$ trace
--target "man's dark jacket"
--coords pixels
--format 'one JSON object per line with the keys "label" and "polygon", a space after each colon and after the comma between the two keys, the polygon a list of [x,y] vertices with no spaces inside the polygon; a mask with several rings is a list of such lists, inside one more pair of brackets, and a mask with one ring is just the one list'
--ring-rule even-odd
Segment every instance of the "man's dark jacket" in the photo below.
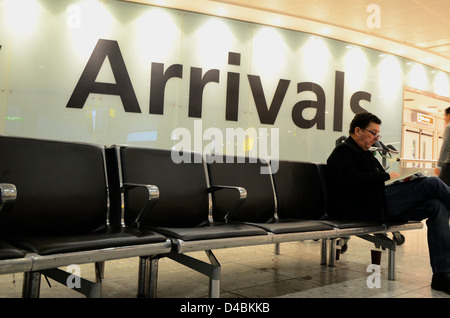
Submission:
{"label": "man's dark jacket", "polygon": [[345,141],[337,146],[333,151],[327,160],[326,175],[330,200],[328,215],[332,218],[336,217],[361,220],[377,221],[384,222],[385,203],[384,182],[390,178],[372,152],[363,150],[350,136]]}

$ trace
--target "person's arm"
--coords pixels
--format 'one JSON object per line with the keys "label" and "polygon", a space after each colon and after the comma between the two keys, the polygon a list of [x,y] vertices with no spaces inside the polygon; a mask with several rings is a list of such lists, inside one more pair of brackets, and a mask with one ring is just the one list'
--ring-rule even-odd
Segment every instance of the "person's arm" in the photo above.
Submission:
{"label": "person's arm", "polygon": [[[378,172],[368,172],[361,169],[361,163],[357,161],[362,159],[353,151],[348,147],[343,146],[335,149],[333,156],[329,162],[340,180],[347,180],[353,184],[357,185],[366,184],[383,183],[390,179],[390,175],[384,171]],[[373,158],[374,161],[378,159]]]}
{"label": "person's arm", "polygon": [[435,174],[438,175],[440,174],[440,170],[443,165],[450,157],[450,126],[448,125],[447,125],[444,131],[443,142],[440,152],[437,164],[437,166],[435,169]]}

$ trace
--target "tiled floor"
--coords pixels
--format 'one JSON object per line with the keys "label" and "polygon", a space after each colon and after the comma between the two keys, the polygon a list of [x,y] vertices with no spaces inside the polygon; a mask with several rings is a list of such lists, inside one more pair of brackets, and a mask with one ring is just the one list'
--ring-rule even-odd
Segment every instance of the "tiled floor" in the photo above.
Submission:
{"label": "tiled floor", "polygon": [[[430,284],[432,275],[429,262],[425,225],[423,230],[418,230],[403,232],[407,242],[397,248],[396,259],[396,281],[388,281],[387,275],[388,252],[384,251],[382,255],[380,288],[367,288],[367,279],[372,273],[366,271],[370,261],[370,250],[374,244],[355,237],[351,238],[348,249],[336,263],[335,268],[320,264],[320,241],[307,241],[281,244],[280,254],[275,255],[273,245],[218,250],[213,252],[222,265],[221,298],[270,298],[274,297],[289,298],[334,298],[338,297],[359,298],[450,298],[448,294],[432,290]],[[169,259],[162,259],[159,264],[158,291],[158,298],[203,298],[208,296],[208,278]],[[102,287],[102,298],[136,298],[137,284],[138,258],[106,262],[105,275]],[[22,274],[0,276],[0,298],[21,298]],[[43,278],[41,284],[41,298],[76,298],[84,296],[50,279],[51,289]],[[81,277],[94,280],[94,265],[81,265]],[[190,255],[206,260],[204,253],[197,252]]]}

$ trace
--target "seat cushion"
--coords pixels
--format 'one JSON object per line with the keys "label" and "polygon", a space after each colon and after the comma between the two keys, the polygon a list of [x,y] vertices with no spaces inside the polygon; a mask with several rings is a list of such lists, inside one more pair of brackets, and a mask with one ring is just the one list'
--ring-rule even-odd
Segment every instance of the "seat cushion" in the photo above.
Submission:
{"label": "seat cushion", "polygon": [[257,227],[245,224],[238,224],[215,223],[208,225],[189,228],[179,228],[155,227],[150,229],[172,238],[180,239],[184,241],[206,240],[211,239],[231,238],[236,237],[241,237],[263,235],[267,235],[266,231]]}
{"label": "seat cushion", "polygon": [[314,231],[331,230],[334,228],[326,223],[320,221],[310,220],[278,220],[277,222],[267,223],[247,223],[261,228],[269,232],[276,234],[290,233],[305,232]]}
{"label": "seat cushion", "polygon": [[16,137],[0,136],[0,147],[2,151],[0,169],[1,182],[14,184],[17,189],[17,198],[7,214],[3,213],[0,225],[0,234],[24,235],[59,234],[83,234],[92,232],[101,227],[106,225],[108,212],[108,191],[105,177],[103,147],[97,145]]}
{"label": "seat cushion", "polygon": [[273,176],[275,186],[277,195],[277,214],[280,219],[293,219],[316,220],[323,218],[326,213],[326,198],[318,165],[310,162],[301,162],[281,160],[279,163],[279,169]]}
{"label": "seat cushion", "polygon": [[74,252],[81,251],[108,248],[120,247],[141,244],[146,244],[157,243],[166,241],[166,237],[158,233],[143,229],[139,230],[126,227],[117,230],[107,229],[95,233],[80,235],[48,236],[10,236],[7,238],[8,242],[18,247],[43,255]]}
{"label": "seat cushion", "polygon": [[[234,157],[232,162],[224,158],[222,160],[214,161],[208,158],[208,168],[211,186],[237,186],[242,187],[247,191],[247,196],[241,205],[232,214],[227,216],[228,221],[247,222],[266,222],[274,217],[275,211],[275,195],[271,175],[261,173],[264,169],[268,169],[269,165],[266,161],[258,159],[245,157]],[[212,193],[213,203],[213,214],[214,220],[222,222],[232,206],[239,198],[239,192],[232,190],[221,190]]]}
{"label": "seat cushion", "polygon": [[[120,168],[123,183],[143,184],[157,186],[159,190],[159,197],[156,204],[152,207],[151,212],[146,215],[140,223],[144,226],[173,227],[193,227],[208,220],[209,200],[207,190],[207,180],[201,154],[190,152],[183,152],[186,157],[186,162],[175,162],[171,155],[180,153],[169,150],[123,146],[120,149]],[[126,224],[133,222],[142,210],[148,200],[148,189],[141,187],[137,187],[126,191],[124,198],[125,215],[124,216]]]}
{"label": "seat cushion", "polygon": [[383,225],[379,222],[373,221],[366,221],[347,219],[328,219],[323,221],[321,221],[332,226],[339,229],[357,228],[366,227],[370,227],[379,226]]}
{"label": "seat cushion", "polygon": [[10,259],[14,259],[23,257],[26,255],[22,251],[6,243],[2,242],[0,242],[0,260]]}

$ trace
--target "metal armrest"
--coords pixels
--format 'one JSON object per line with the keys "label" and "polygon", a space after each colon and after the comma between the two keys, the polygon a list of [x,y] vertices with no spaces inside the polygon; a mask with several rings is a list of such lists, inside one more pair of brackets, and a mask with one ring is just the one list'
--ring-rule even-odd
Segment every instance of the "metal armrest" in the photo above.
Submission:
{"label": "metal armrest", "polygon": [[131,189],[138,187],[143,187],[147,188],[148,192],[148,200],[147,202],[141,211],[137,216],[135,220],[133,221],[132,226],[138,228],[140,227],[140,222],[146,217],[149,212],[153,207],[157,201],[159,197],[159,189],[157,186],[153,185],[137,184],[131,183],[127,183],[122,185],[121,189],[122,193],[123,193]]}
{"label": "metal armrest", "polygon": [[15,185],[13,184],[4,183],[0,183],[0,212],[7,209],[10,206],[15,202],[17,195],[17,190]]}
{"label": "metal armrest", "polygon": [[226,223],[227,221],[228,223],[228,218],[234,213],[244,201],[247,197],[247,192],[245,188],[237,186],[212,185],[214,186],[209,187],[207,190],[208,193],[212,193],[221,190],[226,189],[237,190],[239,193],[239,198],[233,205],[226,214],[224,218]]}

